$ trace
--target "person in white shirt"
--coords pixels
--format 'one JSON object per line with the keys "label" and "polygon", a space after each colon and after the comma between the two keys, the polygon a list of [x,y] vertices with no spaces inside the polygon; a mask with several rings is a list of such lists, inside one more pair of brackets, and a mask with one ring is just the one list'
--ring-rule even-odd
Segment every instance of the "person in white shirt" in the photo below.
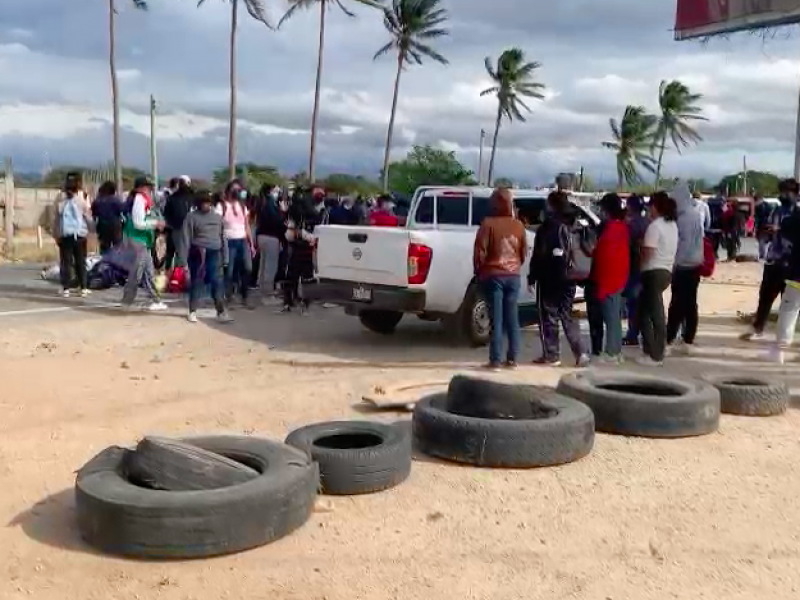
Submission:
{"label": "person in white shirt", "polygon": [[642,288],[639,307],[639,320],[645,356],[638,361],[647,366],[657,366],[663,364],[666,347],[666,325],[663,298],[663,293],[670,284],[678,246],[677,209],[676,202],[664,192],[657,192],[651,199],[650,206],[652,221],[647,230],[642,245],[642,265],[641,270]]}

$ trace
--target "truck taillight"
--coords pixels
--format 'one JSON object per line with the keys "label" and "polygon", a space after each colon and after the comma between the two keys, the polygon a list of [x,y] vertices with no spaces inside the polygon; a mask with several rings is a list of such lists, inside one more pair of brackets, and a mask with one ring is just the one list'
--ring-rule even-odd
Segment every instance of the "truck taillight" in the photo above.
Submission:
{"label": "truck taillight", "polygon": [[411,243],[408,248],[408,284],[423,284],[426,282],[430,269],[432,257],[432,249],[424,245]]}

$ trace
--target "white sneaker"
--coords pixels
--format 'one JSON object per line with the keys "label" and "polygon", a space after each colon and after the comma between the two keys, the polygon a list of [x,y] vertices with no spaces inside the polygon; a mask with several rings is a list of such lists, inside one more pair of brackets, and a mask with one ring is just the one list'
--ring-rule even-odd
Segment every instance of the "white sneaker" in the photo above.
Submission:
{"label": "white sneaker", "polygon": [[191,323],[197,323],[198,321],[197,313],[195,312],[190,312],[187,317],[187,320]]}
{"label": "white sneaker", "polygon": [[646,367],[663,367],[663,361],[657,361],[653,359],[649,356],[645,355],[638,358],[635,361],[638,365]]}
{"label": "white sneaker", "polygon": [[232,323],[234,320],[227,311],[217,315],[217,318],[218,322],[225,324]]}
{"label": "white sneaker", "polygon": [[667,356],[685,356],[689,355],[690,351],[689,345],[685,341],[681,339],[677,339],[672,345],[667,348]]}
{"label": "white sneaker", "polygon": [[69,298],[70,296],[70,290],[68,289],[64,289],[59,293],[61,297],[65,298]]}
{"label": "white sneaker", "polygon": [[614,365],[619,365],[624,362],[624,358],[622,354],[614,355],[614,356],[603,353],[600,357],[600,362],[607,364]]}
{"label": "white sneaker", "polygon": [[585,368],[591,365],[591,357],[587,354],[582,354],[576,361],[576,368]]}
{"label": "white sneaker", "polygon": [[745,341],[762,341],[767,338],[764,333],[758,331],[752,330],[745,333],[740,336],[740,340]]}
{"label": "white sneaker", "polygon": [[782,349],[774,348],[769,351],[768,358],[769,362],[780,365],[785,365],[785,353]]}
{"label": "white sneaker", "polygon": [[81,297],[83,298],[87,298],[91,293],[92,292],[88,289],[82,289],[80,292]]}
{"label": "white sneaker", "polygon": [[148,306],[147,310],[150,312],[162,312],[168,310],[168,306],[163,302],[157,301],[158,302],[153,302]]}

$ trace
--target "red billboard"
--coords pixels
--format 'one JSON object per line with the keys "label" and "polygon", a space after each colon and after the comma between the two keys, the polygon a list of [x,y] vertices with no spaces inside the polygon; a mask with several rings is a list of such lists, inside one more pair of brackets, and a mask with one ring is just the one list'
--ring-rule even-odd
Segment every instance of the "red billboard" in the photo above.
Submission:
{"label": "red billboard", "polygon": [[733,32],[750,29],[790,24],[800,22],[800,0],[678,0],[675,33],[676,39],[681,40]]}

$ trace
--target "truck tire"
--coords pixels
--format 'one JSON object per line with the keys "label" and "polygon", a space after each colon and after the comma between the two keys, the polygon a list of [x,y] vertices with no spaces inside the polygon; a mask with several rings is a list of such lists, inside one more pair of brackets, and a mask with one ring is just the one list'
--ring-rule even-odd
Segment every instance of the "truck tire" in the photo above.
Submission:
{"label": "truck tire", "polygon": [[719,391],[721,398],[721,409],[723,413],[744,416],[773,416],[785,413],[789,406],[790,396],[785,383],[771,383],[761,378],[748,376],[729,376],[711,380],[713,384]]}
{"label": "truck tire", "polygon": [[474,347],[480,347],[485,346],[489,343],[491,335],[491,321],[489,313],[489,307],[478,285],[474,282],[468,289],[464,299],[457,313],[446,318],[444,324],[447,330],[458,339]]}
{"label": "truck tire", "polygon": [[586,456],[593,448],[595,425],[591,410],[583,404],[552,392],[541,395],[540,402],[555,413],[547,418],[511,420],[474,418],[457,415],[447,411],[448,397],[445,393],[430,396],[418,402],[415,408],[412,424],[415,447],[421,452],[441,459],[484,467],[527,468],[565,464]]}
{"label": "truck tire", "polygon": [[292,432],[286,439],[286,443],[305,452],[319,465],[322,493],[334,495],[351,495],[372,493],[388,489],[400,484],[408,477],[411,469],[411,438],[407,429],[398,426],[372,422],[351,421],[322,423],[303,427]]}
{"label": "truck tire", "polygon": [[359,317],[361,322],[364,327],[373,332],[383,335],[390,335],[394,333],[397,326],[403,317],[403,313],[394,311],[376,310],[367,310],[359,313]]}
{"label": "truck tire", "polygon": [[690,382],[664,377],[623,373],[586,371],[563,376],[558,384],[557,391],[587,404],[594,413],[597,430],[606,433],[655,438],[676,438],[696,436],[712,433],[718,429],[720,414],[720,394],[712,385],[702,382]]}
{"label": "truck tire", "polygon": [[186,491],[223,488],[244,483],[257,477],[258,473],[255,469],[226,457],[178,440],[155,437],[146,437],[140,441],[127,464],[128,480],[138,485],[152,489],[172,491]]}
{"label": "truck tire", "polygon": [[77,521],[82,537],[93,547],[112,554],[146,558],[194,558],[228,554],[256,547],[281,538],[304,524],[313,510],[319,479],[317,465],[297,449],[267,440],[241,436],[219,436],[184,440],[197,446],[250,465],[260,473],[258,477],[241,485],[213,490],[174,492],[147,489],[135,485],[128,480],[124,467],[132,451],[117,447],[108,448],[87,463],[78,473],[75,486]]}

